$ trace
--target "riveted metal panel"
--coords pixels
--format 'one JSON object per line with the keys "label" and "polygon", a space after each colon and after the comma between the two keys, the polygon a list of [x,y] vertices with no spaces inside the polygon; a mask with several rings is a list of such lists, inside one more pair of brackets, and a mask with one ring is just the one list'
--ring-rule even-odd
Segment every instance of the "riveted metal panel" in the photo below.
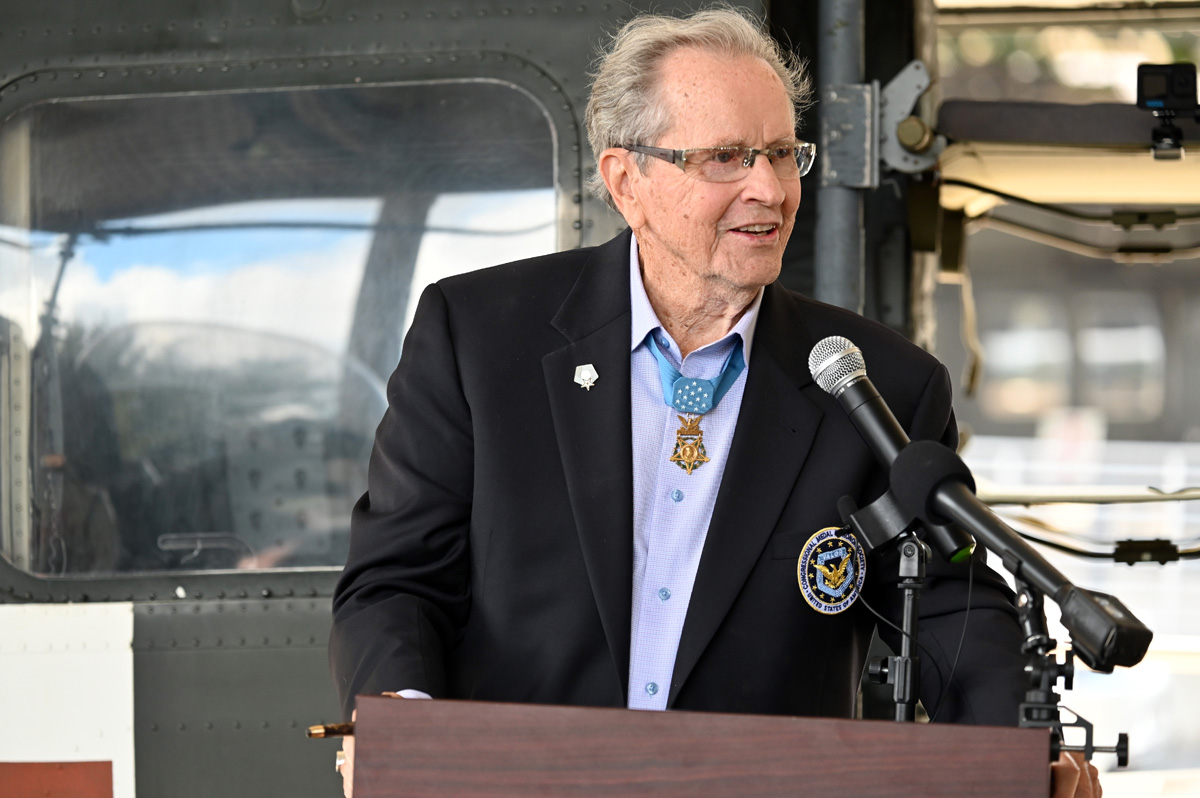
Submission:
{"label": "riveted metal panel", "polygon": [[877,129],[878,115],[878,88],[871,84],[836,84],[828,87],[821,99],[825,112],[821,120],[821,144],[824,156],[821,161],[821,186],[841,186],[855,188],[872,188],[878,185]]}
{"label": "riveted metal panel", "polygon": [[291,796],[326,796],[339,793],[340,779],[332,768],[337,740],[308,740],[303,731],[309,725],[338,718],[338,707],[329,682],[325,650],[330,620],[328,602],[322,599],[279,599],[219,602],[163,602],[137,605],[134,622],[134,732],[138,797],[143,798],[286,795]]}
{"label": "riveted metal panel", "polygon": [[[29,561],[30,534],[28,506],[30,491],[25,457],[30,426],[30,417],[27,386],[30,382],[29,350],[19,327],[6,319],[0,319],[0,464],[13,464],[0,472],[0,550],[11,553],[17,567],[24,567]],[[7,175],[0,175],[0,185],[7,179]]]}

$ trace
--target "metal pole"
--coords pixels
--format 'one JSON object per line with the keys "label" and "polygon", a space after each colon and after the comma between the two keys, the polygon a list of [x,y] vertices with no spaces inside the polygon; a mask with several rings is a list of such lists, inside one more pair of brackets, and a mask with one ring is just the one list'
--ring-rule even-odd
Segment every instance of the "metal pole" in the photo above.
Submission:
{"label": "metal pole", "polygon": [[838,163],[830,158],[837,149],[835,140],[843,134],[831,123],[829,109],[838,100],[836,87],[862,83],[864,70],[864,0],[819,0],[818,88],[820,127],[818,152],[822,153],[817,205],[814,258],[815,268],[815,294],[817,299],[862,313],[864,306],[865,239],[862,189],[839,184]]}

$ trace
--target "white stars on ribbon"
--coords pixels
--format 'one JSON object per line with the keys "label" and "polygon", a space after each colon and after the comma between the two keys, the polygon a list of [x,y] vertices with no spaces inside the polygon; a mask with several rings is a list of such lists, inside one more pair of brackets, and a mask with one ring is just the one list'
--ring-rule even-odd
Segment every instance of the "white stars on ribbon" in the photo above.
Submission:
{"label": "white stars on ribbon", "polygon": [[673,386],[675,395],[673,405],[677,410],[697,414],[704,414],[712,408],[712,396],[715,389],[712,382],[707,380],[682,377],[675,381]]}

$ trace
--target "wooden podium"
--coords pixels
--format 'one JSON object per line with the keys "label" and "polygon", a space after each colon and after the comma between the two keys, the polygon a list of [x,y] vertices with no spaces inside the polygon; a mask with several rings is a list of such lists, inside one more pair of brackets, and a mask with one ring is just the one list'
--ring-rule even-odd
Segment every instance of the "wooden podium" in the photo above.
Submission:
{"label": "wooden podium", "polygon": [[642,796],[657,798],[732,796],[890,796],[977,796],[1045,798],[1049,795],[1049,730],[680,712],[660,712],[359,696],[357,706],[354,797],[359,798],[407,798],[419,796]]}

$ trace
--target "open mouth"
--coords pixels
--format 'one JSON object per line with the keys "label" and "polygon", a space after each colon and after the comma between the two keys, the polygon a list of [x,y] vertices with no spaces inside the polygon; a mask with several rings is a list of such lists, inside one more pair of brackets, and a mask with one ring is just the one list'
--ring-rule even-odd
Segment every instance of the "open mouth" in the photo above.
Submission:
{"label": "open mouth", "polygon": [[778,226],[775,224],[754,224],[732,229],[735,232],[745,234],[757,237],[765,237],[770,235],[776,231]]}

